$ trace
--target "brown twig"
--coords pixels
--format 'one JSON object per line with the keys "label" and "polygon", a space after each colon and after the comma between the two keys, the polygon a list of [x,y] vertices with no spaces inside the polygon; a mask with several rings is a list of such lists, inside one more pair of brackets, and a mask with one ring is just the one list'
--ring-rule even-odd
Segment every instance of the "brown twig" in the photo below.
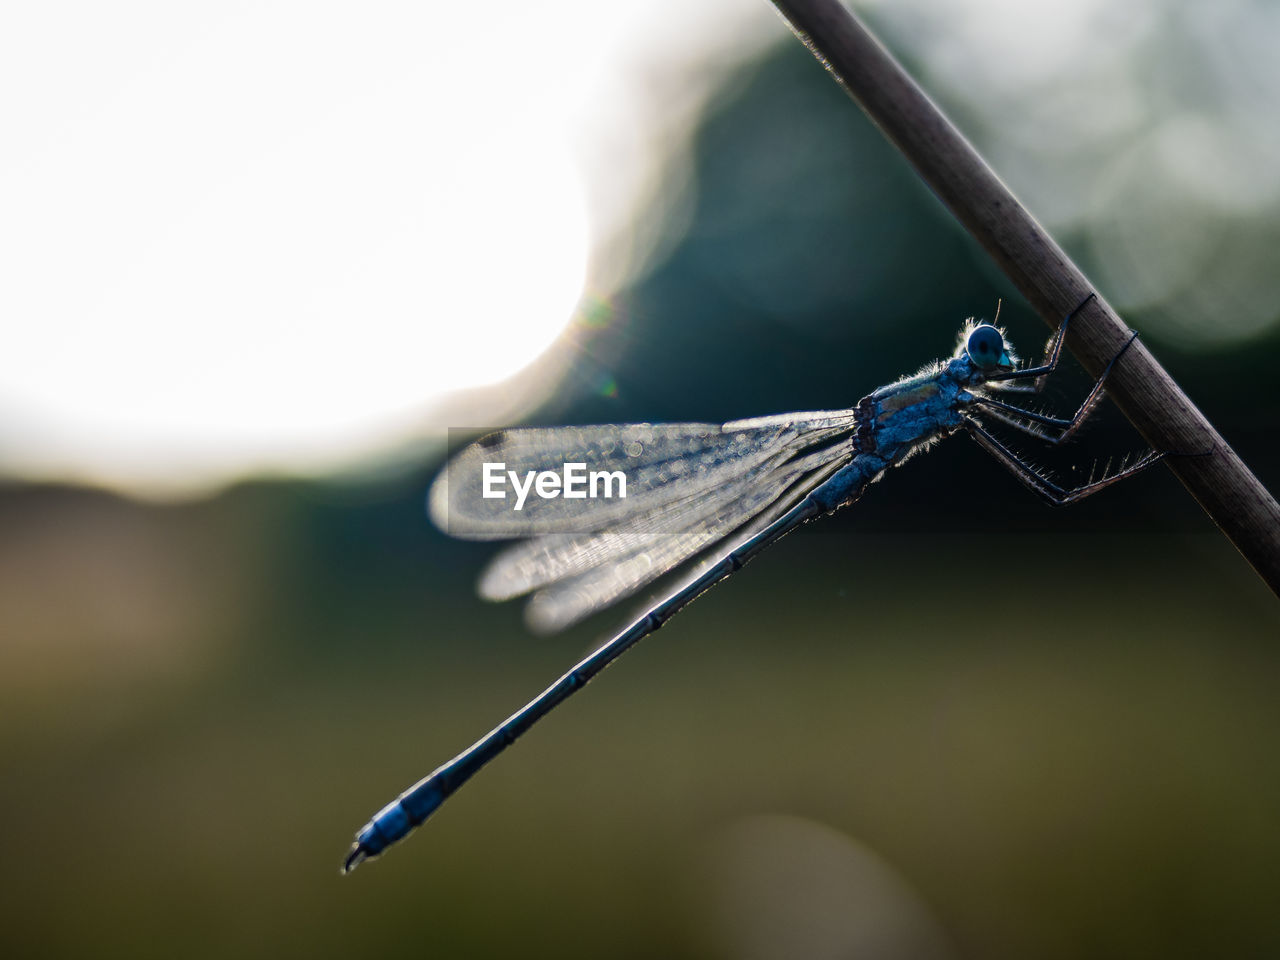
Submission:
{"label": "brown twig", "polygon": [[[966,140],[862,24],[836,0],[772,0],[791,27],[987,251],[1046,322],[1053,328],[1094,289],[1081,271],[1023,207]],[[1139,340],[1117,363],[1106,382],[1109,395],[1153,448],[1183,454],[1204,451],[1208,454],[1169,456],[1165,462],[1197,501],[1271,588],[1280,596],[1280,506]],[[1067,345],[1090,373],[1096,376],[1129,338],[1130,331],[1100,294],[1072,323]]]}

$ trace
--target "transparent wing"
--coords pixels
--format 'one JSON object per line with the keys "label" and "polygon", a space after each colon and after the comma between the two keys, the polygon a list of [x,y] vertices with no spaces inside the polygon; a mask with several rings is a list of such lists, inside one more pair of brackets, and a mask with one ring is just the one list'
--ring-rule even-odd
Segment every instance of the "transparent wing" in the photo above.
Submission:
{"label": "transparent wing", "polygon": [[643,553],[660,573],[672,565],[658,560],[674,551],[676,543],[690,542],[695,550],[716,539],[763,508],[798,476],[841,456],[841,451],[824,452],[795,461],[784,461],[780,468],[773,462],[759,466],[726,485],[668,505],[659,510],[629,518],[608,529],[589,534],[540,536],[508,548],[495,557],[481,577],[478,590],[485,599],[507,600],[551,584],[579,576],[603,566],[624,563]]}
{"label": "transparent wing", "polygon": [[[499,600],[537,588],[525,612],[528,624],[541,633],[562,629],[644,586],[721,541],[756,517],[772,518],[778,505],[787,506],[852,458],[851,444],[839,442],[795,459],[760,466],[721,489],[706,492],[656,516],[643,516],[591,537],[543,538],[511,548],[496,558],[480,582],[481,595]],[[653,532],[658,525],[666,532]]]}
{"label": "transparent wing", "polygon": [[[704,493],[724,488],[765,464],[854,430],[853,411],[823,411],[735,421],[721,425],[696,423],[611,425],[503,430],[483,438],[455,455],[430,489],[429,510],[435,524],[452,535],[472,539],[511,539],[550,534],[583,534],[609,529],[639,515],[651,515],[672,504],[691,501]],[[501,470],[523,478],[531,471],[560,471],[565,463],[584,463],[586,471],[621,472],[626,476],[626,497],[544,498],[529,494],[519,511],[513,510],[513,490],[504,498],[485,498],[485,464],[502,464]]]}

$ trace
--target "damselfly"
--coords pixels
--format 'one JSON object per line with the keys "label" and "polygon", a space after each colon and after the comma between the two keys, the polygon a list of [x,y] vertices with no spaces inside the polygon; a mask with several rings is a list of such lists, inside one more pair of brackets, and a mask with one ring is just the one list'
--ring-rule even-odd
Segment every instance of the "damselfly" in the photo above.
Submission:
{"label": "damselfly", "polygon": [[[1156,463],[1164,454],[1151,451],[1116,472],[1074,488],[1063,487],[1028,464],[987,427],[990,419],[1052,445],[1068,439],[1097,405],[1108,373],[1136,336],[1117,352],[1073,416],[1064,419],[1021,408],[994,395],[1039,392],[1058,364],[1069,321],[1094,298],[1091,294],[1062,322],[1039,365],[1020,367],[1000,328],[971,321],[962,329],[954,356],[867,395],[852,409],[765,417],[722,424],[681,424],[512,429],[487,436],[456,455],[432,488],[433,518],[456,535],[485,539],[528,538],[498,556],[481,580],[481,594],[501,600],[536,591],[528,609],[531,623],[546,630],[562,627],[636,590],[706,550],[712,554],[685,582],[486,736],[402,794],[359,831],[344,865],[344,873],[406,836],[460,786],[548,712],[709,587],[731,575],[763,549],[803,523],[856,501],[887,469],[941,438],[964,430],[1026,486],[1053,505],[1076,501]],[[527,499],[519,511],[484,487],[486,463],[528,480],[557,461],[583,465],[627,477],[626,498]]]}

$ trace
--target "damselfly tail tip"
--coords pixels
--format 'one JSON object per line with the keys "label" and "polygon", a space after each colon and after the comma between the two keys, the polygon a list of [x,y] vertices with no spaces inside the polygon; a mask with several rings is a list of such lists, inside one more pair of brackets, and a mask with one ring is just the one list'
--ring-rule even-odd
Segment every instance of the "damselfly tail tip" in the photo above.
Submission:
{"label": "damselfly tail tip", "polygon": [[344,875],[348,874],[354,870],[358,865],[368,858],[368,854],[365,848],[358,842],[353,844],[347,856],[344,861],[341,872]]}

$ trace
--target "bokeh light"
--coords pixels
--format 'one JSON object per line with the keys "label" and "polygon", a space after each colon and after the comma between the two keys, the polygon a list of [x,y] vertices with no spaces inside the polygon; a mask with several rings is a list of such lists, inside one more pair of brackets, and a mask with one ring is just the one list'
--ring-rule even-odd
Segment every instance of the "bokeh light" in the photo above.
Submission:
{"label": "bokeh light", "polygon": [[1187,349],[1225,350],[1280,329],[1280,240],[1275,227],[1280,211],[1280,140],[1273,121],[1280,104],[1280,62],[1271,53],[1280,41],[1280,8],[1266,0],[1213,4],[1150,0],[1119,4],[1057,0],[1030,5],[993,0],[953,4],[914,2],[871,5],[887,33],[918,58],[925,83],[981,143],[984,154],[1024,202],[1061,239],[1079,239],[1082,263],[1121,312],[1143,312],[1146,336]]}

